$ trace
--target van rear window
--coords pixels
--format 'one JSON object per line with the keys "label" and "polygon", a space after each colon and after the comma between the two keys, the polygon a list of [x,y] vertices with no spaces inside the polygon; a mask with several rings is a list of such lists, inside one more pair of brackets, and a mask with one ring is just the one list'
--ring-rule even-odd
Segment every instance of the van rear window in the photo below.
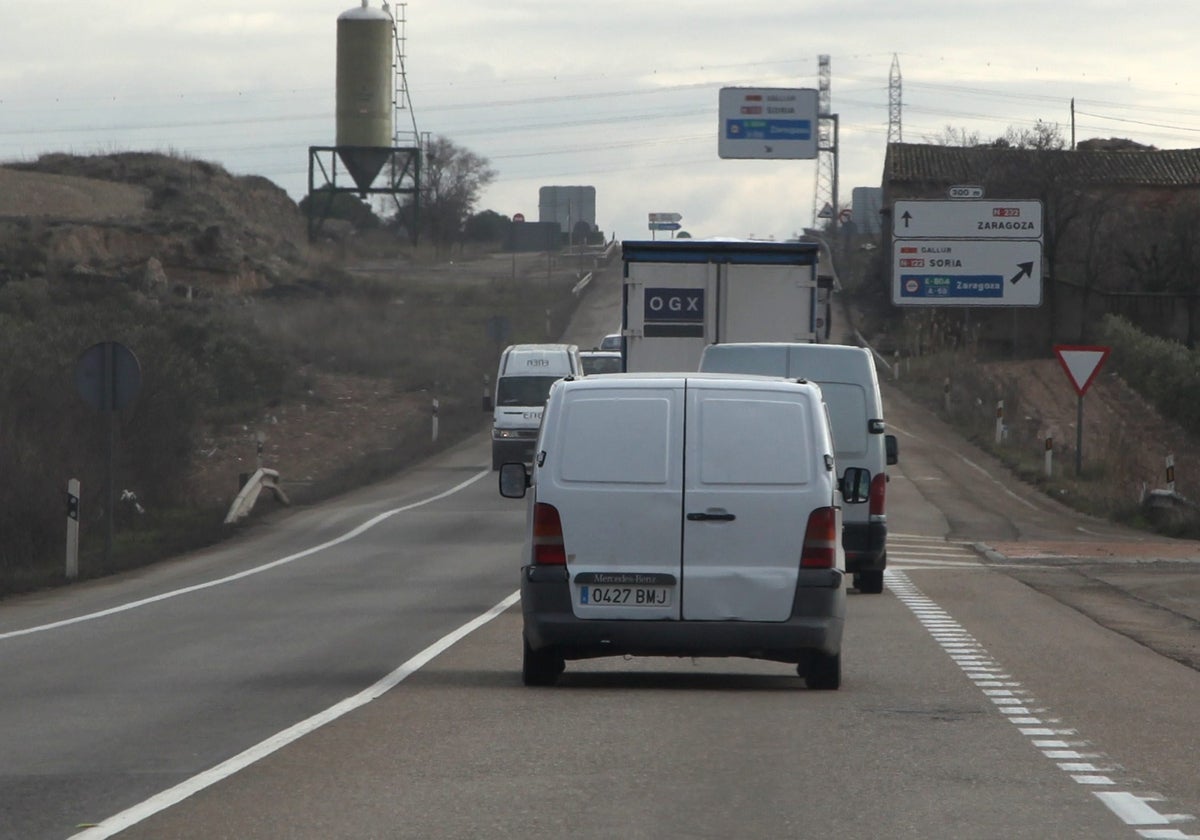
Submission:
{"label": "van rear window", "polygon": [[606,397],[571,400],[565,409],[562,424],[560,477],[563,481],[605,483],[663,484],[668,481],[670,434],[670,401],[664,397]]}
{"label": "van rear window", "polygon": [[820,456],[815,453],[807,406],[790,401],[705,398],[699,406],[698,441],[689,441],[689,450],[698,451],[700,464],[699,481],[705,485],[797,485],[810,483],[815,462]]}
{"label": "van rear window", "polygon": [[855,384],[829,382],[820,384],[825,402],[828,406],[836,455],[843,457],[864,457],[867,452],[867,409],[866,392],[863,387]]}

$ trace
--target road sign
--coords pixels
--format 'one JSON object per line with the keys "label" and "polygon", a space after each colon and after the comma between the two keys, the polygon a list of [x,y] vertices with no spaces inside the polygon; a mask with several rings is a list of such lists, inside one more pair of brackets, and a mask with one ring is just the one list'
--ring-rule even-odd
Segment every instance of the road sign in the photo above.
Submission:
{"label": "road sign", "polygon": [[512,218],[513,222],[525,222],[525,217],[523,213],[519,212],[514,214]]}
{"label": "road sign", "polygon": [[981,199],[984,195],[984,191],[982,186],[968,185],[959,185],[950,187],[947,192],[948,197],[952,199]]}
{"label": "road sign", "polygon": [[682,218],[681,214],[676,212],[651,212],[649,215],[649,222],[680,222]]}
{"label": "road sign", "polygon": [[679,230],[682,225],[678,222],[659,222],[651,221],[649,224],[649,230],[661,230],[670,231]]}
{"label": "road sign", "polygon": [[719,90],[718,154],[721,159],[815,159],[818,155],[818,91],[814,89],[766,88],[739,88],[727,87]]}
{"label": "road sign", "polygon": [[959,200],[941,201],[919,200],[897,200],[892,210],[894,238],[1031,239],[1041,239],[1043,231],[1042,203],[1038,200],[995,199],[991,200]]}
{"label": "road sign", "polygon": [[1060,363],[1067,374],[1079,396],[1082,397],[1086,392],[1110,353],[1110,348],[1102,346],[1058,345],[1053,348]]}
{"label": "road sign", "polygon": [[988,241],[966,240],[897,240],[893,244],[893,303],[898,305],[1009,306],[1039,306],[1041,302],[1042,243],[1038,241],[1006,240]]}

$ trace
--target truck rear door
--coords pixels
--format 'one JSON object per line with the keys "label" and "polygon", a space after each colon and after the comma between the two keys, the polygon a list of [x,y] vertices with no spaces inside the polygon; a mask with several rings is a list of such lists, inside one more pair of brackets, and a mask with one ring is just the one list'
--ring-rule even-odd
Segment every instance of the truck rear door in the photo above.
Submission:
{"label": "truck rear door", "polygon": [[683,507],[682,616],[685,620],[713,620],[784,621],[791,614],[809,511],[830,502],[815,471],[823,456],[816,452],[816,437],[806,396],[793,391],[739,383],[688,379]]}
{"label": "truck rear door", "polygon": [[661,371],[695,371],[705,345],[717,341],[711,326],[717,302],[715,298],[717,266],[707,263],[640,262],[630,264],[624,287],[625,296],[626,370],[632,372]]}
{"label": "truck rear door", "polygon": [[726,266],[720,289],[719,310],[721,314],[718,341],[723,342],[753,341],[758,342],[811,342],[816,340],[817,290],[812,268],[808,266],[778,265],[731,264]]}

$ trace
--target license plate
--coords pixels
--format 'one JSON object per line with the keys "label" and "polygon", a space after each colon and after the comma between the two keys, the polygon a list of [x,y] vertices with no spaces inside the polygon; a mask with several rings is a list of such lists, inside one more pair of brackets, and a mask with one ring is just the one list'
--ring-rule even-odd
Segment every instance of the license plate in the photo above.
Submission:
{"label": "license plate", "polygon": [[634,586],[611,586],[581,585],[579,589],[580,604],[595,606],[609,605],[614,606],[632,606],[659,607],[671,605],[672,587]]}

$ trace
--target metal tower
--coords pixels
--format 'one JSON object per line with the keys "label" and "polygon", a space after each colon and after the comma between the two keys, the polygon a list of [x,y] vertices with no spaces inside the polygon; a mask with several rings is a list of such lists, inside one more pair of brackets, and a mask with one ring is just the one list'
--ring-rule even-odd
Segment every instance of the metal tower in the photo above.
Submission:
{"label": "metal tower", "polygon": [[[393,60],[393,142],[396,147],[422,145],[408,88],[405,68],[406,24],[406,11],[407,3],[396,3],[393,10],[389,10],[388,2],[384,2],[382,8],[392,16],[395,45]],[[408,115],[411,126],[411,132],[401,126],[403,112]]]}
{"label": "metal tower", "polygon": [[889,123],[887,139],[887,144],[902,143],[902,84],[901,73],[897,54],[893,54],[893,58],[889,74]]}
{"label": "metal tower", "polygon": [[812,227],[820,228],[823,221],[830,227],[836,222],[837,202],[836,128],[831,106],[831,64],[829,55],[820,55],[818,59],[819,65],[818,92],[818,150]]}

